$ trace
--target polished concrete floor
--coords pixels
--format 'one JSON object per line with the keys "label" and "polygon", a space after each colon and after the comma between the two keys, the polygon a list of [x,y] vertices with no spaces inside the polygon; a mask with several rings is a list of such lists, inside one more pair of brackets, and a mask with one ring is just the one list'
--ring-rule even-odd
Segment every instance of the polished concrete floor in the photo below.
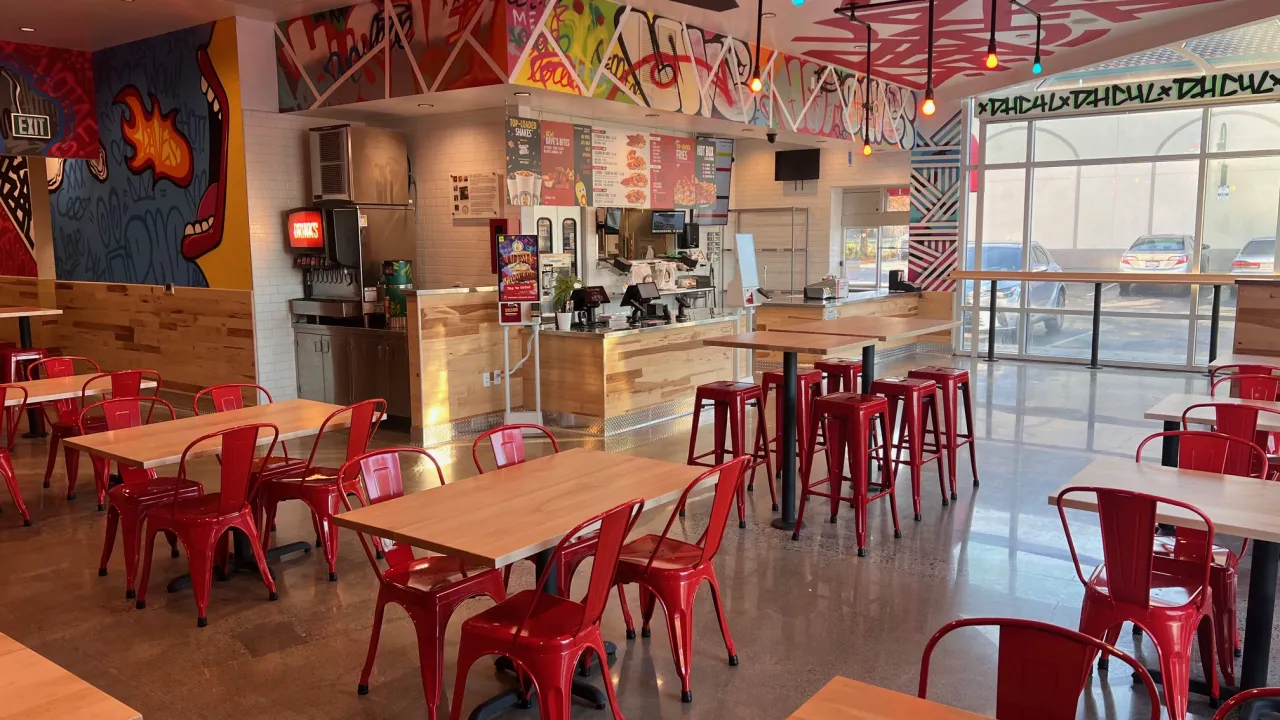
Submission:
{"label": "polished concrete floor", "polygon": [[[614,668],[622,710],[629,718],[785,718],[833,676],[842,675],[909,693],[916,689],[921,651],[932,632],[951,619],[976,616],[1018,616],[1076,626],[1082,594],[1049,494],[1097,456],[1130,457],[1140,439],[1160,428],[1141,414],[1166,393],[1204,391],[1206,378],[1190,374],[1110,370],[1091,372],[1071,366],[1005,362],[973,365],[981,488],[972,489],[967,465],[962,465],[959,501],[943,508],[934,484],[927,481],[922,522],[911,521],[909,483],[900,482],[904,537],[893,539],[886,502],[872,506],[869,557],[856,558],[852,512],[832,526],[817,511],[798,542],[769,526],[771,511],[763,483],[755,488],[750,526],[741,530],[731,523],[716,564],[741,665],[729,668],[706,590],[698,598],[692,678],[695,702],[682,705],[665,633],[657,617],[652,639],[626,641],[616,601],[606,611],[603,633],[620,646]],[[264,587],[250,574],[214,584],[207,628],[197,629],[191,592],[164,593],[164,579],[186,572],[185,560],[157,551],[148,609],[140,611],[124,598],[123,566],[117,549],[107,578],[96,575],[105,519],[93,507],[88,462],[82,464],[80,500],[67,503],[61,462],[51,490],[42,490],[44,441],[20,440],[15,459],[35,527],[23,528],[7,497],[0,497],[0,629],[132,706],[148,718],[424,718],[416,645],[406,615],[390,608],[369,696],[355,694],[369,636],[377,583],[354,535],[343,534],[337,582],[329,583],[320,552],[286,558],[274,565],[281,600],[268,603]],[[993,712],[995,636],[973,629],[944,643],[935,657],[929,696],[977,712]],[[1081,718],[1148,718],[1148,706],[1117,662],[1082,701]],[[685,457],[688,419],[652,427],[611,441],[609,449],[678,461]],[[467,709],[509,685],[510,680],[482,662],[468,675]],[[276,538],[282,542],[309,539],[313,533],[300,505],[284,505]],[[474,474],[467,443],[432,450],[452,481]],[[1090,561],[1101,556],[1095,519],[1079,515],[1077,546]],[[473,600],[461,608],[448,629],[446,658],[454,657],[461,620],[489,603]],[[678,531],[697,538],[707,506],[696,503]],[[518,563],[511,583],[516,589],[533,585],[530,564]],[[947,359],[917,356],[887,366],[887,373]],[[647,514],[642,530],[660,531],[668,512]],[[445,670],[445,717],[456,671],[451,658]],[[1192,696],[1191,711],[1197,719],[1211,716],[1205,699]],[[478,508],[477,522],[519,523],[520,517],[492,518]],[[400,444],[406,437],[381,431],[376,444]],[[574,718],[609,717],[586,706],[577,707]],[[339,438],[322,450],[331,459],[342,451]],[[216,466],[205,463],[196,474],[215,478]],[[419,467],[412,489],[426,486]],[[508,717],[536,717],[536,712],[513,711]],[[1120,645],[1133,650],[1133,639],[1125,632]],[[1137,653],[1155,656],[1140,640]]]}

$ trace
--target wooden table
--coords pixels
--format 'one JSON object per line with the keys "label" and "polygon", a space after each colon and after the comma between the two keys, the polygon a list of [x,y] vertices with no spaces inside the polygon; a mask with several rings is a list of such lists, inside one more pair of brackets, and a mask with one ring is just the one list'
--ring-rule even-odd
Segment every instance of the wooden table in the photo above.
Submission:
{"label": "wooden table", "polygon": [[[781,390],[783,414],[780,443],[782,448],[781,487],[781,517],[773,520],[772,527],[794,532],[796,520],[796,450],[797,436],[796,417],[798,352],[824,356],[858,348],[864,348],[864,363],[866,356],[865,348],[874,346],[876,338],[782,331],[759,331],[705,339],[703,344],[743,349],[778,351],[783,353],[783,380]],[[864,365],[864,379],[871,370]]]}
{"label": "wooden table", "polygon": [[[54,308],[46,308],[22,306],[14,307],[0,307],[0,318],[17,318],[19,326],[20,347],[25,349],[33,347],[30,321],[30,317],[41,316],[52,316],[64,314],[62,310]],[[47,433],[43,431],[43,425],[40,420],[37,410],[31,408],[28,412],[28,420],[29,428],[24,437],[33,438],[46,437]]]}
{"label": "wooden table", "polygon": [[1210,370],[1227,365],[1245,364],[1252,365],[1267,365],[1280,367],[1280,356],[1273,356],[1230,353],[1210,361],[1209,366]]}
{"label": "wooden table", "polygon": [[125,720],[141,720],[141,714],[132,709],[6,635],[0,632],[0,720]]}
{"label": "wooden table", "polygon": [[[110,378],[101,378],[85,388],[85,384],[98,374],[93,373],[18,382],[12,384],[27,389],[29,403],[49,402],[66,399],[78,399],[82,397],[82,393],[87,396],[100,396],[110,394],[111,387]],[[153,380],[142,380],[140,388],[145,389],[153,389],[158,384]],[[22,400],[17,397],[9,397],[5,403],[5,407],[19,404]]]}
{"label": "wooden table", "polygon": [[[883,342],[902,340],[945,331],[959,326],[961,321],[902,317],[878,316],[852,316],[830,320],[825,320],[797,325],[786,331],[829,334],[850,337],[867,337]],[[862,393],[871,394],[871,385],[875,378],[875,344],[869,344],[862,347]]]}
{"label": "wooden table", "polygon": [[[206,434],[247,424],[270,423],[279,427],[279,441],[316,435],[325,419],[343,406],[308,400],[298,399],[185,418],[64,439],[65,446],[124,464],[150,469],[177,464],[180,460],[184,450],[192,441]],[[251,550],[242,534],[233,532],[235,547],[235,571],[256,572]],[[196,447],[188,454],[189,459],[215,455],[221,451],[221,441],[215,438]],[[267,553],[269,560],[298,551],[310,551],[310,541],[292,543],[274,548]],[[189,578],[184,576],[169,582],[168,591],[173,592],[187,586]],[[349,426],[351,414],[344,414],[329,425],[335,429]],[[271,443],[271,434],[259,433],[258,446],[265,446]]]}
{"label": "wooden table", "polygon": [[[1211,403],[1250,405],[1280,411],[1280,402],[1271,402],[1267,401],[1193,394],[1178,393],[1167,396],[1144,413],[1144,419],[1163,421],[1163,431],[1170,432],[1182,429],[1182,419],[1184,411],[1192,405]],[[1175,436],[1166,436],[1162,441],[1162,464],[1169,467],[1178,466],[1179,438]],[[1213,426],[1216,422],[1215,413],[1212,408],[1199,408],[1188,415],[1188,425]],[[1280,432],[1280,415],[1263,412],[1258,414],[1258,429],[1270,432]]]}
{"label": "wooden table", "polygon": [[[1217,356],[1217,348],[1220,325],[1221,289],[1222,285],[1234,285],[1239,276],[1223,273],[1101,272],[992,271],[955,270],[950,273],[949,278],[960,281],[990,282],[988,346],[987,361],[995,362],[995,336],[998,281],[1052,281],[1068,283],[1092,283],[1094,287],[1091,357],[1089,368],[1096,369],[1101,367],[1099,363],[1101,303],[1103,285],[1109,283],[1171,285],[1211,285],[1213,289],[1209,346],[1209,362],[1213,362]],[[1196,298],[1192,297],[1193,308]]]}
{"label": "wooden table", "polygon": [[[589,518],[634,499],[643,498],[646,509],[672,502],[706,469],[640,457],[583,449],[573,449],[337,515],[333,520],[339,526],[496,568],[533,556],[539,578],[551,560],[551,551],[564,535]],[[518,703],[518,694],[511,690],[484,702],[469,716],[474,720],[491,717]],[[603,691],[592,685],[574,680],[573,693],[601,707],[606,701]],[[552,592],[558,583],[552,568],[543,592]]]}
{"label": "wooden table", "polygon": [[[1186,470],[1147,463],[1137,463],[1113,459],[1097,459],[1049,497],[1049,504],[1056,505],[1058,492],[1068,486],[1091,486],[1138,491],[1185,502],[1202,510],[1214,523],[1216,532],[1252,539],[1252,552],[1240,690],[1267,686],[1272,628],[1274,620],[1278,563],[1280,559],[1280,483],[1258,479]],[[1157,509],[1157,522],[1188,528],[1204,528],[1202,520],[1180,508],[1160,504]],[[1096,499],[1087,494],[1079,494],[1064,501],[1064,507],[1097,512]],[[1234,693],[1230,690],[1224,690],[1223,700]],[[1192,683],[1198,693],[1207,691]]]}
{"label": "wooden table", "polygon": [[837,676],[790,716],[789,720],[990,720],[990,718],[917,697]]}

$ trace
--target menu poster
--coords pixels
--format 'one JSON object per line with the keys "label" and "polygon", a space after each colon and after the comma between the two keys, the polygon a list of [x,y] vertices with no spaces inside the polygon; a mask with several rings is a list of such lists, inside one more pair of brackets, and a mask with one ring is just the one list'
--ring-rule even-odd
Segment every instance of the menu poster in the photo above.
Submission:
{"label": "menu poster", "polygon": [[539,120],[516,117],[508,117],[506,130],[507,148],[507,178],[508,200],[513,205],[532,206],[541,204],[542,181],[541,170],[542,141]]}
{"label": "menu poster", "polygon": [[694,179],[697,183],[696,204],[698,209],[708,209],[716,202],[716,138],[698,136],[695,141],[695,170]]}
{"label": "menu poster", "polygon": [[733,139],[717,138],[715,142],[716,173],[714,185],[715,201],[709,206],[701,206],[694,211],[694,222],[700,225],[728,225],[729,199],[733,158]]}
{"label": "menu poster", "polygon": [[575,192],[576,205],[582,207],[591,206],[593,193],[593,156],[592,127],[588,125],[573,125],[574,140],[573,149],[574,154]]}
{"label": "menu poster", "polygon": [[499,302],[537,302],[539,298],[539,281],[537,237],[532,235],[500,235],[496,237],[499,265]]}
{"label": "menu poster", "polygon": [[560,122],[542,121],[541,172],[542,179],[541,204],[556,206],[571,206],[576,204],[575,193],[574,150],[573,145],[574,129],[572,124]]}
{"label": "menu poster", "polygon": [[593,128],[593,168],[594,202],[597,206],[643,208],[649,207],[649,138],[647,134],[610,128]]}
{"label": "menu poster", "polygon": [[671,206],[675,209],[693,209],[697,204],[698,183],[695,174],[695,144],[692,138],[672,137],[672,157],[668,163],[671,168],[669,175],[674,178],[674,183]]}
{"label": "menu poster", "polygon": [[675,161],[675,137],[666,135],[652,134],[650,138],[650,162],[651,208],[674,208],[674,187],[677,180]]}

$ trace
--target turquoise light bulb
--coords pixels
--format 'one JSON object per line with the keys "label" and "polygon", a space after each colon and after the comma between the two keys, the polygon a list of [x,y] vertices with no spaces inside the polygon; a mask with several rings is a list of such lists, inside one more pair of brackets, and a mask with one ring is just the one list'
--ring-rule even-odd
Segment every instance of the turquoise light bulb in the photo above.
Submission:
{"label": "turquoise light bulb", "polygon": [[793,4],[793,5],[798,7],[803,5],[805,1],[806,0],[792,0]]}
{"label": "turquoise light bulb", "polygon": [[1043,68],[1041,62],[1037,60],[1033,65],[1032,70],[1034,74],[1038,75],[1042,73]]}

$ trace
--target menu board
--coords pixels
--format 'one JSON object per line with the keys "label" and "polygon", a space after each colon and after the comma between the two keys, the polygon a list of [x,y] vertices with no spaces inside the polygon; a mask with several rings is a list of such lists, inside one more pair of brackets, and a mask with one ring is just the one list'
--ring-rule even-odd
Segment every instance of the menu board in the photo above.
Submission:
{"label": "menu board", "polygon": [[649,137],[650,162],[651,206],[657,208],[674,207],[674,186],[676,178],[674,161],[676,137],[653,134]]}
{"label": "menu board", "polygon": [[499,265],[499,302],[537,302],[539,297],[538,249],[536,235],[496,235]]}
{"label": "menu board", "polygon": [[597,206],[641,208],[649,207],[650,176],[649,169],[649,136],[641,132],[630,132],[620,129],[594,127],[593,132],[593,165],[594,201]]}
{"label": "menu board", "polygon": [[542,177],[541,204],[556,206],[571,206],[576,204],[574,187],[575,181],[573,142],[574,137],[573,125],[561,122],[543,121],[541,125],[542,142],[541,153],[541,173]]}
{"label": "menu board", "polygon": [[674,137],[672,141],[672,159],[663,165],[671,168],[668,174],[673,179],[672,200],[674,209],[691,209],[697,206],[698,185],[695,175],[695,141],[690,138]]}
{"label": "menu board", "polygon": [[593,183],[593,164],[592,127],[588,125],[574,125],[574,146],[575,196],[576,206],[585,207],[592,205],[594,192]]}
{"label": "menu board", "polygon": [[508,116],[506,130],[507,152],[507,186],[509,203],[520,206],[533,206],[542,204],[541,199],[542,185],[541,170],[542,142],[540,124],[538,120]]}
{"label": "menu board", "polygon": [[466,175],[451,175],[452,185],[452,217],[457,218],[493,218],[501,216],[501,172],[485,172]]}
{"label": "menu board", "polygon": [[[733,158],[733,140],[721,138],[707,139],[714,143],[714,179],[709,187],[700,181],[700,194],[698,207],[695,209],[693,222],[702,225],[728,225],[729,199]],[[701,176],[703,169],[700,162],[699,175]]]}

